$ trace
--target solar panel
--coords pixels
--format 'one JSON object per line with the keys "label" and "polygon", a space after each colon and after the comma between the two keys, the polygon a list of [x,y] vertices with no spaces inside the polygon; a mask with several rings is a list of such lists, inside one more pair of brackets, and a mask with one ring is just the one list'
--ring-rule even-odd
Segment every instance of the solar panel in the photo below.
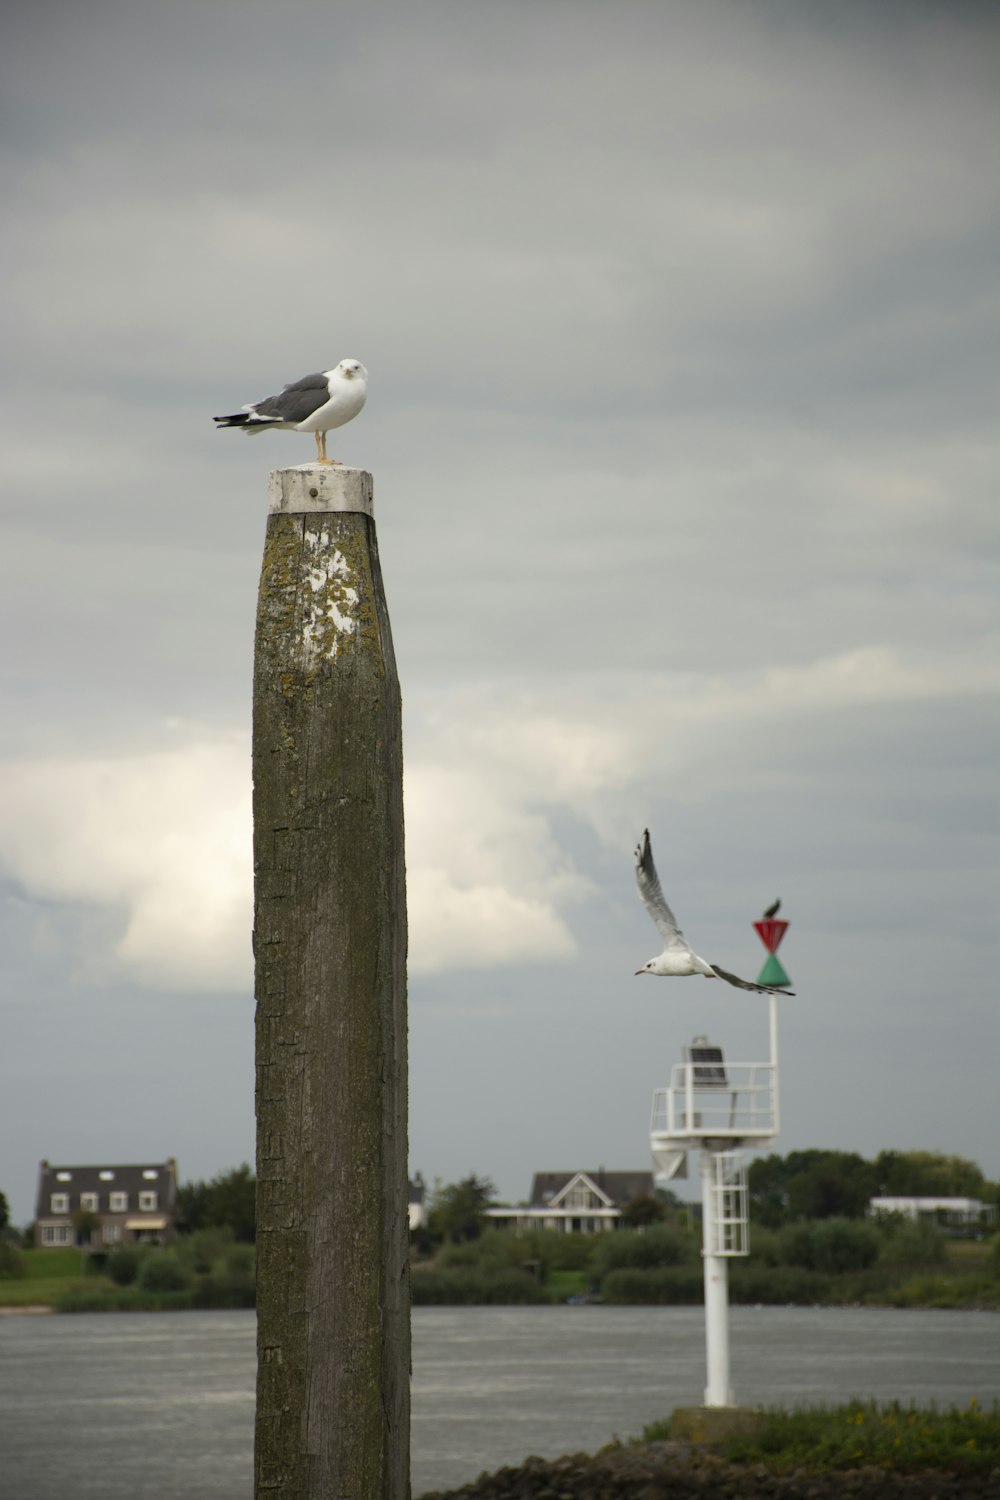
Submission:
{"label": "solar panel", "polygon": [[724,1062],[723,1048],[709,1044],[704,1038],[697,1038],[690,1046],[685,1048],[685,1061],[693,1065],[693,1083],[695,1087],[729,1087]]}

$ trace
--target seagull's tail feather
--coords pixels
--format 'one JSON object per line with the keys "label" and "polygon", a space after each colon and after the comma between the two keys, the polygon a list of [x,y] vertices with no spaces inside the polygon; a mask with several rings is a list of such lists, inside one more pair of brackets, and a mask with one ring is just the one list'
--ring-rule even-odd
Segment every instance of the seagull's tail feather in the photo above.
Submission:
{"label": "seagull's tail feather", "polygon": [[213,417],[213,421],[217,424],[216,430],[222,430],[226,428],[235,428],[240,429],[247,435],[254,435],[262,431],[284,426],[284,422],[280,419],[270,420],[262,418],[252,411],[244,411],[232,414]]}
{"label": "seagull's tail feather", "polygon": [[747,981],[721,968],[717,964],[712,964],[711,968],[717,976],[734,986],[749,991],[779,995],[793,995],[796,993],[791,990],[775,986],[763,985]]}

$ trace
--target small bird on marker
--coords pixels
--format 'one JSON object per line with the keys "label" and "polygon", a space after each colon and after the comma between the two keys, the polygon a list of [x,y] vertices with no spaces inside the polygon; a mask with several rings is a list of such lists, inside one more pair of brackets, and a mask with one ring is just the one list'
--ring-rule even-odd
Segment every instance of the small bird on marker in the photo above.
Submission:
{"label": "small bird on marker", "polygon": [[328,459],[326,448],[327,431],[345,424],[358,415],[366,401],[367,369],[357,359],[343,359],[335,368],[307,376],[285,386],[281,394],[247,404],[238,413],[214,417],[218,429],[237,428],[248,435],[277,430],[313,433],[315,438],[318,464],[335,464],[339,461]]}
{"label": "small bird on marker", "polygon": [[780,899],[773,902],[763,913],[763,918],[766,920],[776,917],[781,905]]}
{"label": "small bird on marker", "polygon": [[736,987],[750,991],[779,995],[794,994],[786,989],[749,982],[699,957],[686,941],[663,894],[652,856],[649,832],[645,829],[642,842],[635,850],[635,871],[639,894],[664,942],[663,952],[635,971],[637,975],[651,974],[663,977],[685,977],[698,974],[710,978],[717,977]]}

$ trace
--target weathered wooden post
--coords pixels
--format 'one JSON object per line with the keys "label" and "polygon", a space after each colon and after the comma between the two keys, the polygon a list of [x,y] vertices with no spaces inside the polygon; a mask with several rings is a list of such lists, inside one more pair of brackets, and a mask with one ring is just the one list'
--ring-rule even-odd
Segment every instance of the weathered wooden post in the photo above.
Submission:
{"label": "weathered wooden post", "polygon": [[407,1261],[406,940],[400,695],[377,551],[370,475],[360,470],[306,465],[273,473],[256,627],[253,735],[256,993],[258,1370],[255,1457],[255,1500],[404,1500],[409,1494],[409,1291]]}

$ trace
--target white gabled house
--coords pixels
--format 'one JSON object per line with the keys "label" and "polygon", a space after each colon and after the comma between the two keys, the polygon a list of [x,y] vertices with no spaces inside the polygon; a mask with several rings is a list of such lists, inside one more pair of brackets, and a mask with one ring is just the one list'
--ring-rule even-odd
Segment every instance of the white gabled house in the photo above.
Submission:
{"label": "white gabled house", "polygon": [[499,1227],[512,1227],[521,1231],[533,1228],[589,1234],[595,1234],[620,1228],[623,1207],[637,1197],[654,1195],[653,1173],[646,1171],[606,1171],[602,1168],[596,1171],[546,1172],[534,1174],[530,1203],[515,1207],[494,1207],[486,1210],[486,1219]]}

